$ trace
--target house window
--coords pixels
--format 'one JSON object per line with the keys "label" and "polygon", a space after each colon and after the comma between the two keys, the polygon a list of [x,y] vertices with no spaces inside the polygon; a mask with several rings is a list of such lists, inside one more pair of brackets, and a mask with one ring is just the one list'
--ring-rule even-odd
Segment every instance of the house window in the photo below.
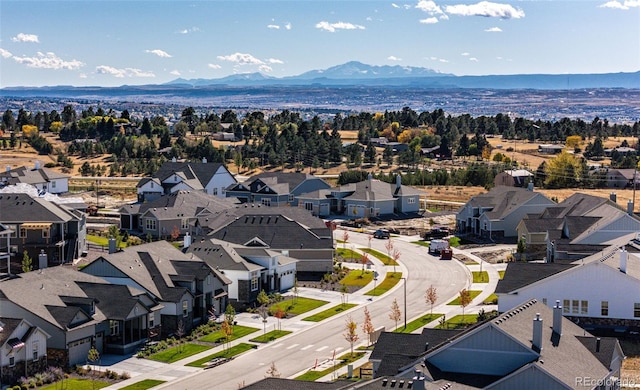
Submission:
{"label": "house window", "polygon": [[640,318],[640,303],[634,303],[634,317],[636,318]]}
{"label": "house window", "polygon": [[49,238],[50,236],[50,228],[44,228],[42,231],[42,238]]}
{"label": "house window", "polygon": [[14,225],[5,225],[6,227],[12,231],[10,237],[17,237],[17,225],[13,224]]}
{"label": "house window", "polygon": [[544,305],[547,305],[547,298],[543,298],[542,301]]}
{"label": "house window", "polygon": [[185,318],[188,314],[188,302],[189,301],[185,300],[182,303],[182,307],[183,315]]}
{"label": "house window", "polygon": [[305,202],[304,204],[305,210],[312,211],[313,209],[313,203],[309,202]]}
{"label": "house window", "polygon": [[189,227],[189,220],[186,218],[185,218],[181,220],[181,229],[188,229]]}
{"label": "house window", "polygon": [[20,228],[19,237],[22,238],[26,238],[27,236],[27,230],[24,228]]}
{"label": "house window", "polygon": [[146,219],[145,226],[147,231],[148,230],[155,230],[157,229],[156,224],[156,220],[154,219]]}
{"label": "house window", "polygon": [[150,188],[154,188],[154,184],[152,181],[150,184]]}
{"label": "house window", "polygon": [[570,313],[570,301],[565,299],[564,301],[563,299],[563,314],[567,314]]}
{"label": "house window", "polygon": [[581,300],[580,310],[580,314],[585,315],[589,314],[588,313],[588,301],[584,300],[582,302]]}
{"label": "house window", "polygon": [[120,325],[119,321],[115,320],[111,320],[109,321],[110,335],[112,336],[119,335],[119,325]]}
{"label": "house window", "polygon": [[257,291],[258,289],[258,277],[256,273],[252,274],[251,285],[251,291]]}
{"label": "house window", "polygon": [[601,304],[601,316],[608,316],[609,314],[608,301],[602,301]]}
{"label": "house window", "polygon": [[267,198],[263,198],[262,200],[261,198],[261,203],[265,206],[270,207],[271,205],[271,199]]}
{"label": "house window", "polygon": [[408,204],[415,204],[416,202],[416,198],[415,198],[411,197],[413,198],[408,198],[407,201]]}
{"label": "house window", "polygon": [[289,194],[288,197],[288,202],[290,203],[294,202],[294,196],[293,194]]}
{"label": "house window", "polygon": [[572,300],[572,304],[571,311],[572,314],[578,314],[579,312],[579,301],[577,300]]}
{"label": "house window", "polygon": [[155,325],[154,326],[155,317],[153,312],[148,314],[148,324],[149,328],[153,328]]}
{"label": "house window", "polygon": [[11,367],[15,366],[15,356],[9,356],[9,366]]}
{"label": "house window", "polygon": [[217,188],[213,188],[213,195],[218,195],[218,188],[216,187]]}
{"label": "house window", "polygon": [[37,340],[34,340],[32,343],[32,349],[33,361],[37,361],[39,358],[39,345]]}
{"label": "house window", "polygon": [[56,181],[52,181],[51,183],[51,187],[54,188],[56,188]]}
{"label": "house window", "polygon": [[208,275],[206,279],[207,285],[211,285],[212,276],[210,275]]}

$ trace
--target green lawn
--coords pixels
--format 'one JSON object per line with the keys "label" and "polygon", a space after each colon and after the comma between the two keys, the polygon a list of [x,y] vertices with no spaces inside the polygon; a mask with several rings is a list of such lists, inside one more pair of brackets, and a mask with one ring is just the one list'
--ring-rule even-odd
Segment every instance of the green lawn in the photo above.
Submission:
{"label": "green lawn", "polygon": [[384,265],[393,266],[395,266],[400,265],[390,257],[387,255],[383,253],[373,249],[367,248],[359,248],[360,250],[373,256],[381,260]]}
{"label": "green lawn", "polygon": [[[249,327],[238,325],[233,325],[233,333],[229,339],[230,342],[241,337],[243,337],[259,330],[258,328]],[[218,330],[202,337],[199,341],[208,342],[219,343],[223,343],[227,341],[223,331],[222,330]]]}
{"label": "green lawn", "polygon": [[339,282],[341,285],[352,286],[356,286],[361,287],[366,285],[373,280],[373,272],[365,270],[364,273],[361,269],[359,270],[352,270]]}
{"label": "green lawn", "polygon": [[449,243],[450,247],[457,247],[461,245],[461,239],[458,237],[454,236],[449,239]]}
{"label": "green lawn", "polygon": [[[469,290],[469,292],[471,299],[472,300],[479,295],[482,291],[480,290]],[[449,305],[460,305],[459,296],[457,298],[446,304]]]}
{"label": "green lawn", "polygon": [[149,359],[166,363],[172,363],[207,350],[211,348],[211,347],[203,345],[187,343],[177,346],[175,346],[151,355],[147,358]]}
{"label": "green lawn", "polygon": [[427,247],[427,249],[430,245],[430,241],[413,241],[411,243],[425,247]]}
{"label": "green lawn", "polygon": [[302,314],[309,311],[313,310],[324,305],[328,303],[327,301],[318,300],[309,298],[298,297],[298,298],[285,300],[272,305],[268,308],[270,313],[275,313],[280,306],[287,314],[296,315]]}
{"label": "green lawn", "polygon": [[314,381],[318,379],[331,373],[341,367],[348,365],[364,356],[364,352],[354,352],[352,356],[350,352],[343,355],[336,359],[336,364],[330,368],[320,371],[311,370],[293,379],[303,381]]}
{"label": "green lawn", "polygon": [[38,389],[43,390],[56,390],[59,388],[78,390],[90,390],[99,389],[107,387],[111,385],[111,383],[98,380],[94,381],[90,379],[69,378],[63,381],[59,381],[40,388]]}
{"label": "green lawn", "polygon": [[290,331],[282,330],[275,330],[249,340],[250,342],[267,343],[269,342],[285,336],[293,332]]}
{"label": "green lawn", "polygon": [[145,390],[159,385],[166,382],[166,381],[150,379],[147,379],[140,381],[122,388],[120,389],[124,390]]}
{"label": "green lawn", "polygon": [[488,297],[485,299],[483,303],[488,304],[497,304],[498,300],[498,298],[496,294],[492,294]]}
{"label": "green lawn", "polygon": [[387,272],[386,278],[373,289],[365,293],[365,295],[374,296],[379,296],[385,293],[394,286],[401,280],[402,272]]}
{"label": "green lawn", "polygon": [[482,272],[478,271],[473,271],[472,274],[473,279],[473,283],[488,283],[489,281],[488,271],[483,271]]}
{"label": "green lawn", "polygon": [[499,279],[502,280],[504,277],[505,272],[503,269],[502,271],[498,271],[499,275]]}
{"label": "green lawn", "polygon": [[336,254],[340,256],[344,259],[360,259],[362,255],[350,249],[346,248],[340,248],[340,247],[336,249]]}
{"label": "green lawn", "polygon": [[308,317],[302,319],[305,321],[318,322],[330,317],[336,315],[353,307],[357,306],[357,304],[344,303],[346,304],[340,304],[333,307]]}
{"label": "green lawn", "polygon": [[[107,247],[109,238],[107,237],[98,236],[92,235],[87,235],[86,238],[89,242],[102,246]],[[126,242],[121,242],[119,246],[121,248],[126,248]]]}
{"label": "green lawn", "polygon": [[428,314],[421,317],[408,323],[406,329],[402,326],[397,328],[394,332],[399,333],[411,333],[415,330],[424,327],[424,326],[442,316],[444,314],[433,313],[435,314]]}
{"label": "green lawn", "polygon": [[206,363],[211,360],[215,358],[221,357],[225,357],[230,358],[252,349],[257,346],[254,344],[240,343],[228,349],[205,357],[189,363],[184,366],[203,368]]}
{"label": "green lawn", "polygon": [[465,314],[464,317],[462,315],[458,315],[446,321],[445,321],[444,325],[440,324],[436,325],[436,329],[453,329],[464,328],[468,326],[477,322],[477,314]]}

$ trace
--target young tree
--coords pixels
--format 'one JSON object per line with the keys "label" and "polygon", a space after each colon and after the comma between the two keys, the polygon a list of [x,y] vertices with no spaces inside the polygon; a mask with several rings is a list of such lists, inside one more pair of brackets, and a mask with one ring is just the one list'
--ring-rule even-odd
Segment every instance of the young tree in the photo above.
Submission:
{"label": "young tree", "polygon": [[23,253],[23,257],[21,265],[22,267],[22,272],[29,272],[33,270],[33,262],[31,257],[29,256],[27,251],[25,250]]}
{"label": "young tree", "polygon": [[295,303],[297,299],[299,292],[298,286],[298,282],[297,278],[298,277],[294,278],[294,283],[293,287],[294,299],[293,297],[294,303]]}
{"label": "young tree", "polygon": [[233,326],[235,319],[236,312],[234,308],[231,304],[228,304],[225,311],[225,319],[228,321],[230,326]]}
{"label": "young tree", "polygon": [[278,370],[275,364],[275,362],[272,362],[266,373],[265,377],[268,377],[279,378],[281,375]]}
{"label": "young tree", "polygon": [[393,243],[391,239],[390,238],[386,244],[385,245],[385,249],[386,247],[388,257],[391,257],[391,253],[393,249],[394,248]]}
{"label": "young tree", "polygon": [[368,345],[371,345],[371,336],[375,331],[375,329],[372,323],[370,312],[369,312],[367,307],[365,307],[364,310],[364,318],[363,322],[362,327],[363,332],[368,335]]}
{"label": "young tree", "polygon": [[176,226],[178,225],[174,225],[172,229],[170,234],[172,241],[173,241],[177,240],[180,235],[180,229]]}
{"label": "young tree", "polygon": [[433,306],[436,302],[438,297],[437,292],[437,288],[432,285],[430,285],[427,289],[425,295],[425,297],[426,303],[430,304],[430,315],[432,315],[433,310]]}
{"label": "young tree", "polygon": [[347,242],[349,238],[349,234],[348,231],[345,230],[343,233],[342,237],[343,243],[343,249],[347,250],[346,249],[346,242]]}
{"label": "young tree", "polygon": [[389,314],[389,318],[395,322],[395,328],[399,327],[398,326],[397,324],[400,319],[401,319],[402,315],[397,299],[394,298],[394,299],[391,306],[391,311]]}
{"label": "young tree", "polygon": [[281,327],[280,320],[285,317],[286,314],[284,310],[281,306],[277,306],[276,312],[275,312],[274,316],[277,318],[278,322],[278,329],[281,330]]}
{"label": "young tree", "polygon": [[363,252],[360,260],[362,264],[362,275],[364,275],[365,271],[365,267],[367,263],[368,265],[369,260],[368,255],[366,252]]}
{"label": "young tree", "polygon": [[469,290],[465,289],[464,289],[459,292],[459,298],[460,304],[462,307],[463,316],[463,320],[464,322],[465,309],[471,302],[472,301],[471,296]]}
{"label": "young tree", "polygon": [[230,339],[233,334],[233,327],[225,317],[225,319],[221,325],[221,329],[224,335],[225,335],[225,340],[228,348],[228,345],[230,341]]}
{"label": "young tree", "polygon": [[177,322],[175,333],[178,338],[178,351],[182,353],[182,338],[185,334],[185,328],[183,320],[182,319]]}
{"label": "young tree", "polygon": [[256,299],[258,303],[260,306],[264,306],[268,304],[270,301],[270,300],[268,296],[264,290],[261,290],[258,295]]}
{"label": "young tree", "polygon": [[394,249],[393,252],[393,259],[394,261],[393,266],[394,274],[396,271],[396,266],[401,255],[401,253],[398,249]]}
{"label": "young tree", "polygon": [[346,341],[350,343],[351,356],[353,356],[353,348],[354,344],[358,341],[359,337],[357,333],[357,323],[353,320],[351,316],[349,315],[346,320],[345,331],[343,335]]}
{"label": "young tree", "polygon": [[342,305],[346,305],[347,301],[347,297],[346,294],[349,293],[349,289],[348,288],[345,284],[341,284],[340,289]]}
{"label": "young tree", "polygon": [[[100,356],[99,352],[95,347],[91,347],[89,351],[88,350],[87,360],[95,366],[96,363],[100,360]],[[95,389],[95,374],[92,380],[92,388]],[[92,370],[95,370],[95,367],[93,367]]]}

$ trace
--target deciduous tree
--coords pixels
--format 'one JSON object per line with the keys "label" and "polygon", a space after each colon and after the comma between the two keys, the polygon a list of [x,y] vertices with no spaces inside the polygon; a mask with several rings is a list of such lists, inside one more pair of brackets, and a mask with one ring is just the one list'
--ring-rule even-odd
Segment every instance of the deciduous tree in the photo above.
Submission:
{"label": "deciduous tree", "polygon": [[395,328],[399,327],[398,326],[397,324],[400,319],[401,319],[402,315],[397,299],[394,298],[394,299],[391,306],[391,310],[389,314],[389,318],[395,322]]}
{"label": "deciduous tree", "polygon": [[465,308],[472,302],[470,291],[466,289],[464,289],[459,292],[459,301],[462,308],[462,312],[463,320],[464,321],[465,312]]}
{"label": "deciduous tree", "polygon": [[368,345],[371,345],[371,336],[375,331],[375,329],[372,323],[370,312],[369,312],[367,307],[365,307],[364,310],[364,318],[363,322],[362,327],[363,332],[368,335]]}
{"label": "deciduous tree", "polygon": [[427,289],[425,293],[425,299],[426,303],[430,304],[430,314],[432,315],[433,311],[433,307],[436,302],[438,297],[437,292],[437,288],[432,285],[430,285]]}
{"label": "deciduous tree", "polygon": [[357,323],[353,320],[351,316],[349,315],[346,320],[345,331],[343,335],[346,341],[350,342],[350,347],[351,355],[353,355],[353,348],[354,344],[358,341],[359,337],[357,333]]}

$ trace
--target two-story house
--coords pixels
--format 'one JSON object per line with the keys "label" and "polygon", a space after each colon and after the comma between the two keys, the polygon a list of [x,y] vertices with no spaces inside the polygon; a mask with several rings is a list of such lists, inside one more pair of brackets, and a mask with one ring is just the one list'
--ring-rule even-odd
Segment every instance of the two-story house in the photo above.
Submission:
{"label": "two-story house", "polygon": [[259,203],[265,206],[297,206],[296,196],[306,193],[329,188],[331,187],[327,182],[320,178],[309,174],[293,172],[266,172],[254,176],[244,182],[231,185],[226,190],[226,196],[238,198],[242,203]]}
{"label": "two-story house", "polygon": [[33,186],[41,192],[46,192],[56,194],[65,193],[69,191],[69,180],[70,176],[63,174],[51,169],[42,167],[37,160],[33,168],[25,167],[20,167],[12,169],[8,165],[4,173],[0,173],[0,186],[14,185],[20,183],[25,183]]}
{"label": "two-story house", "polygon": [[38,327],[23,319],[0,317],[0,387],[16,383],[19,378],[25,376],[31,376],[36,373],[45,371],[47,367],[47,341],[50,335]]}

